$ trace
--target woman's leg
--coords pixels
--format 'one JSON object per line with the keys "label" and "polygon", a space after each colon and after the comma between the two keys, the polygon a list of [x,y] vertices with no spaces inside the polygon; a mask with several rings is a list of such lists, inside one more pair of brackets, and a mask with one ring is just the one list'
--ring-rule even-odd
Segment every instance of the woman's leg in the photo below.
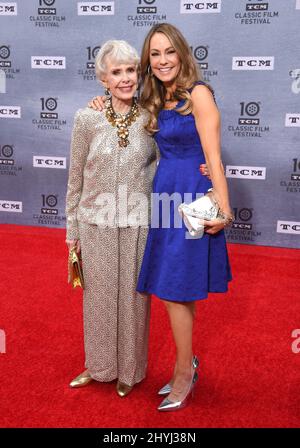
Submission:
{"label": "woman's leg", "polygon": [[176,347],[176,366],[172,382],[172,390],[168,397],[170,401],[174,402],[183,400],[185,397],[190,387],[194,371],[192,364],[193,350],[192,345],[193,323],[195,311],[195,302],[189,302],[185,303],[181,302],[177,302],[165,301],[170,321],[172,331]]}

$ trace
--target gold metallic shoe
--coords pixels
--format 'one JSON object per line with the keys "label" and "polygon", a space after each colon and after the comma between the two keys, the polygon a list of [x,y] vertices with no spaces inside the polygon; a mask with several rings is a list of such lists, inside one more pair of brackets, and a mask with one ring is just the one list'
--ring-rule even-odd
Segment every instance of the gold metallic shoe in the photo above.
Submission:
{"label": "gold metallic shoe", "polygon": [[83,387],[90,383],[93,379],[87,371],[85,371],[82,373],[73,380],[71,381],[70,386],[70,387],[74,388]]}
{"label": "gold metallic shoe", "polygon": [[121,382],[118,379],[116,387],[117,392],[120,397],[124,397],[128,395],[131,391],[133,388],[133,386],[130,386],[126,384]]}

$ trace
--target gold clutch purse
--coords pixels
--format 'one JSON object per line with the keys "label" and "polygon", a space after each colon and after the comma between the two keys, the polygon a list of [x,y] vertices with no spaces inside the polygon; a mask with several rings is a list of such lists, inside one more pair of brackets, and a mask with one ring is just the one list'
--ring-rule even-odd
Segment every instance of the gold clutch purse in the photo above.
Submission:
{"label": "gold clutch purse", "polygon": [[68,283],[72,284],[74,288],[78,286],[83,288],[84,290],[84,283],[82,267],[82,262],[81,255],[76,253],[76,247],[74,247],[69,251],[68,266]]}

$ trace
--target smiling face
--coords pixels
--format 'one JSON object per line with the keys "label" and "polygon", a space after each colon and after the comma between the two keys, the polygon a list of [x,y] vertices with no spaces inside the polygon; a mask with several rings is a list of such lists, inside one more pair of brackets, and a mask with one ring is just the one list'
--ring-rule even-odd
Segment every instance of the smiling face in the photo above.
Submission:
{"label": "smiling face", "polygon": [[106,63],[106,72],[102,79],[104,86],[110,90],[112,97],[123,102],[127,102],[131,100],[135,94],[138,86],[138,75],[137,66],[134,64],[120,64],[107,58]]}
{"label": "smiling face", "polygon": [[181,67],[181,62],[179,58],[178,54],[170,41],[166,35],[160,32],[153,35],[150,41],[150,48],[149,57],[151,68],[153,73],[166,87],[171,86],[174,84]]}

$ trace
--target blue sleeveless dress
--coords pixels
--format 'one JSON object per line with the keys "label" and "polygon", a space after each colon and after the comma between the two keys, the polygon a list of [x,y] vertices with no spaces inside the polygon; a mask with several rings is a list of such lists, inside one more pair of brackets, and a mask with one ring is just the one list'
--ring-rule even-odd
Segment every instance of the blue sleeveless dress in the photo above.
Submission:
{"label": "blue sleeveless dress", "polygon": [[[184,116],[175,111],[183,104],[182,99],[173,110],[161,110],[158,119],[158,126],[159,130],[154,137],[158,145],[161,156],[153,183],[153,193],[157,193],[153,198],[151,223],[140,273],[137,285],[137,292],[153,294],[164,300],[187,302],[206,298],[209,292],[226,292],[231,276],[224,231],[209,236],[206,232],[202,238],[188,238],[187,230],[177,210],[178,206],[181,202],[190,202],[198,197],[197,193],[206,193],[208,189],[212,187],[211,181],[201,174],[199,170],[200,164],[205,163],[205,158],[195,123],[193,114]],[[174,201],[160,200],[158,198],[168,197],[173,194]]]}

